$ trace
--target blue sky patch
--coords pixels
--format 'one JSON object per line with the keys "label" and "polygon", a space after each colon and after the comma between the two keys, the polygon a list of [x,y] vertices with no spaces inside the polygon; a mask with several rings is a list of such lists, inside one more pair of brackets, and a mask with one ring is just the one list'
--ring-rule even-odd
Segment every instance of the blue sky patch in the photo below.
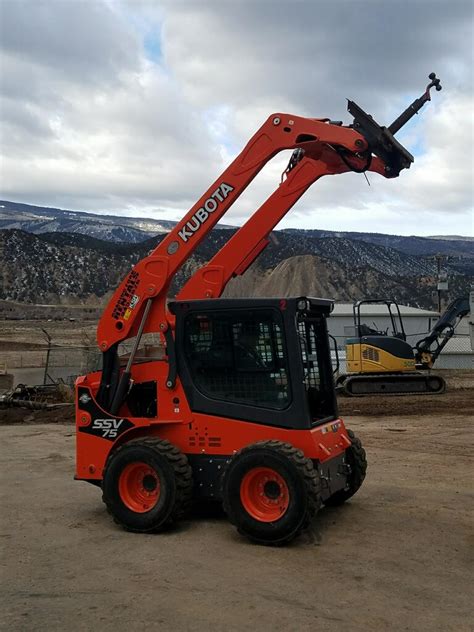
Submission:
{"label": "blue sky patch", "polygon": [[153,62],[159,64],[162,60],[162,52],[160,35],[158,30],[153,30],[146,34],[143,43],[145,55],[147,59]]}

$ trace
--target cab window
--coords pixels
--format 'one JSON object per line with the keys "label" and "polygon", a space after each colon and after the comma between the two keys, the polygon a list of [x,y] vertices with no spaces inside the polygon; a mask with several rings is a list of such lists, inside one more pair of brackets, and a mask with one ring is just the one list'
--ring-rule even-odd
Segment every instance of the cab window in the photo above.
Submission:
{"label": "cab window", "polygon": [[185,357],[196,386],[204,395],[214,399],[274,409],[285,409],[290,403],[289,373],[281,317],[278,312],[271,310],[242,311],[238,312],[206,312],[191,314],[186,317],[184,327],[184,341]]}

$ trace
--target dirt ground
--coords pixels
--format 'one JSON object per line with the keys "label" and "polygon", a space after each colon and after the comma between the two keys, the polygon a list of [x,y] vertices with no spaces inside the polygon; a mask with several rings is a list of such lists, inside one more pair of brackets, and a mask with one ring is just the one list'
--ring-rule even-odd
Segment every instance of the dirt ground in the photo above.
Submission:
{"label": "dirt ground", "polygon": [[11,631],[64,630],[213,630],[370,631],[470,631],[473,612],[468,580],[472,579],[472,503],[471,417],[451,406],[451,410],[426,415],[368,416],[346,415],[346,423],[360,435],[368,452],[369,467],[367,479],[359,493],[343,507],[321,510],[310,530],[287,548],[269,548],[252,545],[238,535],[219,510],[203,508],[170,532],[159,535],[132,535],[117,528],[106,513],[97,488],[74,480],[74,436],[71,424],[35,424],[5,425],[0,429],[1,501],[2,511],[0,521],[2,610],[0,614],[0,628]]}
{"label": "dirt ground", "polygon": [[338,396],[338,403],[339,414],[344,417],[350,415],[382,416],[419,415],[436,415],[450,413],[457,411],[461,414],[472,414],[474,410],[474,372],[466,370],[446,370],[435,372],[445,378],[447,386],[446,392],[439,395],[388,395],[364,397],[352,397]]}

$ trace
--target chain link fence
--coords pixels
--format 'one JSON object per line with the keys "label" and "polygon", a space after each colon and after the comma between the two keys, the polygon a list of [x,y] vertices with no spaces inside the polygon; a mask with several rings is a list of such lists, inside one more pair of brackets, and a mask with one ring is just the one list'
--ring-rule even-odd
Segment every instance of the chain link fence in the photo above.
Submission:
{"label": "chain link fence", "polygon": [[98,348],[82,347],[55,347],[48,350],[30,352],[26,351],[9,353],[7,361],[8,372],[14,375],[14,384],[39,385],[45,384],[64,383],[72,387],[78,376],[93,370],[100,368],[100,354]]}
{"label": "chain link fence", "polygon": [[[72,346],[52,344],[49,348],[6,352],[1,360],[6,372],[14,375],[14,384],[38,385],[60,383],[64,383],[72,387],[77,377],[84,374],[100,370],[102,365],[102,354],[96,344],[89,344]],[[136,361],[163,359],[164,355],[164,349],[161,343],[159,334],[143,334],[135,356]],[[121,365],[125,365],[134,345],[135,339],[131,338],[119,345],[118,353],[121,360]]]}
{"label": "chain link fence", "polygon": [[[13,374],[15,385],[19,383],[30,385],[64,383],[72,387],[78,376],[101,369],[102,354],[96,345],[72,346],[55,346],[49,349],[8,353],[7,357],[0,359],[7,372]],[[471,348],[469,335],[455,335],[446,345],[435,364],[435,369],[460,370],[474,370],[474,353]],[[164,359],[164,349],[158,334],[145,334],[142,339],[135,358],[139,361]],[[339,373],[346,372],[346,336],[335,336],[331,342],[332,348],[331,357],[334,370],[339,362]],[[125,365],[134,344],[134,339],[130,339],[118,346],[122,364]]]}

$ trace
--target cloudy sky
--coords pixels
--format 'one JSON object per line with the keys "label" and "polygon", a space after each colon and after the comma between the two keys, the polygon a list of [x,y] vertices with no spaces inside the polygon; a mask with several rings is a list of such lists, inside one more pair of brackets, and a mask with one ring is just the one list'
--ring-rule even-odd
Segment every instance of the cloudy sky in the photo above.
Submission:
{"label": "cloudy sky", "polygon": [[[398,136],[415,156],[415,164],[394,181],[370,174],[370,188],[363,175],[349,174],[325,178],[313,186],[279,226],[429,235],[444,234],[472,235],[473,177],[473,6],[471,0],[293,0],[192,0],[0,0],[1,50],[1,129],[0,196],[7,200],[79,210],[179,219],[197,200],[272,111],[351,121],[346,109],[346,97],[356,101],[382,124],[388,124],[426,87],[428,74],[435,70],[444,88]],[[285,152],[272,161],[226,216],[226,223],[238,224],[274,190],[290,155]]]}

